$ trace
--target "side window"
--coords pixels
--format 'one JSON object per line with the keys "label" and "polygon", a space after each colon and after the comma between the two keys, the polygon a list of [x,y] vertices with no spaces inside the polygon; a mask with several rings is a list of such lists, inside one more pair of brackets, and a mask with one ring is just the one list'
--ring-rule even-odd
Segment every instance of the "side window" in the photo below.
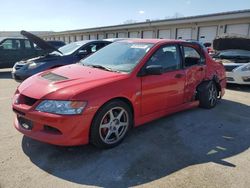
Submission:
{"label": "side window", "polygon": [[32,49],[31,44],[29,40],[24,40],[24,45],[25,49],[31,49],[31,47]]}
{"label": "side window", "polygon": [[8,39],[4,41],[1,45],[3,49],[13,50],[20,49],[21,48],[20,41],[21,40],[12,39]]}
{"label": "side window", "polygon": [[165,71],[167,71],[176,70],[181,68],[181,64],[179,52],[178,47],[175,45],[168,45],[170,46],[166,46],[162,47],[155,52],[151,57],[147,63],[147,67],[149,65],[161,65]]}
{"label": "side window", "polygon": [[92,45],[91,49],[91,53],[93,53],[97,51],[97,45]]}
{"label": "side window", "polygon": [[200,64],[203,61],[201,61],[202,59],[200,55],[195,49],[191,47],[185,47],[187,46],[183,47],[185,61],[184,62],[184,66],[187,67],[188,67]]}
{"label": "side window", "polygon": [[96,52],[96,46],[98,45],[94,44],[90,44],[90,45],[84,47],[82,50],[86,51],[86,52],[88,55],[93,53]]}

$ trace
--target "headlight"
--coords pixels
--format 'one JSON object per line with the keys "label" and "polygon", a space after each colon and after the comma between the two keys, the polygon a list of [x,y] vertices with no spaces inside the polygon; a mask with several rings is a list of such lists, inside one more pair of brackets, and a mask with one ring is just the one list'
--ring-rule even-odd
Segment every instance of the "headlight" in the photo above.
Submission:
{"label": "headlight", "polygon": [[245,65],[244,65],[241,70],[244,71],[250,71],[250,63],[249,63]]}
{"label": "headlight", "polygon": [[28,64],[28,69],[33,69],[45,63],[46,62],[32,62]]}
{"label": "headlight", "polygon": [[87,104],[87,102],[83,101],[68,101],[50,100],[45,100],[41,102],[36,108],[37,111],[45,112],[49,113],[58,114],[63,114],[67,115],[80,114],[82,113]]}

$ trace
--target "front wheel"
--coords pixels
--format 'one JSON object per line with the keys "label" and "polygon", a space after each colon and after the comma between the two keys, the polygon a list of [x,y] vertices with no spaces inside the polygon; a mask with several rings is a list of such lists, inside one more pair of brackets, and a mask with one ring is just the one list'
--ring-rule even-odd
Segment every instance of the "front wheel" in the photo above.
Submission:
{"label": "front wheel", "polygon": [[124,102],[122,101],[111,101],[103,106],[97,113],[93,121],[91,128],[91,133],[90,137],[91,139],[91,143],[100,148],[111,148],[116,146],[122,142],[122,141],[125,137],[132,123],[132,115],[130,107]]}
{"label": "front wheel", "polygon": [[215,107],[218,101],[218,90],[214,82],[212,81],[208,82],[206,82],[201,84],[198,91],[198,98],[200,103],[200,107],[209,109]]}

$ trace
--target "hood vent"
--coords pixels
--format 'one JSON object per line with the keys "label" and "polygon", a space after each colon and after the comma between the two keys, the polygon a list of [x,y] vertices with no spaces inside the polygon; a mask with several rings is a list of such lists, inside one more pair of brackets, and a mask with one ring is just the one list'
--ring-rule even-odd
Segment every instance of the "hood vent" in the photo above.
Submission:
{"label": "hood vent", "polygon": [[48,80],[51,81],[59,81],[66,80],[69,78],[61,76],[50,72],[41,76],[43,77],[43,78]]}

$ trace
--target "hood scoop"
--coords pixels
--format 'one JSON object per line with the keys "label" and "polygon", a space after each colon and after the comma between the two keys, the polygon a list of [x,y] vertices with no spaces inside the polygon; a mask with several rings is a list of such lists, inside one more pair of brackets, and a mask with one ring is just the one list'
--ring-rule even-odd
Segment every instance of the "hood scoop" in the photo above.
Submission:
{"label": "hood scoop", "polygon": [[57,81],[67,80],[69,78],[62,76],[60,76],[60,75],[49,72],[50,73],[47,73],[41,76],[43,78],[52,82]]}

